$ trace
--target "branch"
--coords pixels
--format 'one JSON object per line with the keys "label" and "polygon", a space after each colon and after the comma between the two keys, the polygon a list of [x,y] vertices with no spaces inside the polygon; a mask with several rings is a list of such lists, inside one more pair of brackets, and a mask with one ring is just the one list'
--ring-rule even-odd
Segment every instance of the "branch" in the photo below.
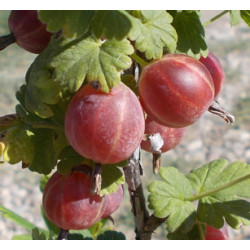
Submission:
{"label": "branch", "polygon": [[149,214],[146,205],[145,197],[143,192],[143,188],[141,180],[142,170],[142,166],[140,162],[140,148],[138,148],[133,155],[130,160],[129,165],[124,168],[125,178],[127,183],[130,196],[130,200],[132,207],[132,212],[134,216],[136,240],[150,240],[155,229],[161,225],[166,219],[166,218],[161,219],[156,217],[153,215],[149,216]]}

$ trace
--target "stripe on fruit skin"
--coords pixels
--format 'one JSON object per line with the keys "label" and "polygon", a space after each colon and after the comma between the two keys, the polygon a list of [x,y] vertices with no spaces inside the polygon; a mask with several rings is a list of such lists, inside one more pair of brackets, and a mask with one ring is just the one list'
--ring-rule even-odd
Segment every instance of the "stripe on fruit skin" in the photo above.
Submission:
{"label": "stripe on fruit skin", "polygon": [[[212,78],[209,72],[205,66],[202,63],[195,59],[190,57],[185,56],[185,58],[183,57],[163,57],[162,60],[167,60],[169,59],[174,60],[174,61],[184,65],[188,68],[189,68],[191,72],[195,72],[201,78],[204,80],[212,91],[214,94],[214,86]],[[200,73],[202,71],[198,70],[197,71],[197,67],[190,63],[188,63],[189,59],[190,61],[194,60],[199,64],[200,64],[203,69],[208,72],[208,76],[210,76],[210,82],[208,79],[205,75]],[[185,61],[186,61],[186,63],[184,62]],[[184,59],[184,61],[183,60]]]}

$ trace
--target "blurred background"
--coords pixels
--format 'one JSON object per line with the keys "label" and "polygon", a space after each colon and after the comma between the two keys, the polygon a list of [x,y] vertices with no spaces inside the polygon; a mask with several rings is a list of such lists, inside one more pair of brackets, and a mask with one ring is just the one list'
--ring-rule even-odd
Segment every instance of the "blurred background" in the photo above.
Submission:
{"label": "blurred background", "polygon": [[[220,59],[225,71],[226,79],[224,90],[221,96],[221,104],[227,111],[235,116],[236,122],[232,125],[228,125],[220,118],[207,112],[197,123],[189,127],[186,137],[177,148],[164,154],[162,158],[162,166],[176,166],[184,173],[200,166],[209,161],[220,158],[225,158],[230,162],[240,160],[250,164],[250,72],[250,30],[243,21],[235,27],[231,27],[229,20],[229,13],[205,28],[206,34],[206,41],[210,50]],[[15,165],[3,164],[0,167],[0,204],[13,211],[40,227],[45,227],[40,211],[41,201],[42,196],[39,189],[40,175],[26,169],[22,170],[20,164]],[[26,71],[36,56],[23,50],[14,44],[0,52],[0,116],[14,113],[16,104],[15,93],[24,81]],[[113,217],[115,221],[114,228],[124,233],[128,239],[135,239],[133,219],[128,193],[125,186],[125,196],[121,206]],[[0,240],[10,240],[14,235],[28,233],[25,229],[0,216]],[[147,197],[146,187],[152,181],[159,178],[153,174],[151,165],[152,157],[149,153],[143,153],[144,175],[142,179]],[[230,230],[230,239],[250,239],[250,227],[245,227],[240,230]],[[7,22],[9,11],[0,11],[0,36],[8,34],[9,30]],[[221,11],[203,10],[201,14],[202,22],[207,21]],[[155,233],[152,239],[159,240],[166,239],[164,224]]]}

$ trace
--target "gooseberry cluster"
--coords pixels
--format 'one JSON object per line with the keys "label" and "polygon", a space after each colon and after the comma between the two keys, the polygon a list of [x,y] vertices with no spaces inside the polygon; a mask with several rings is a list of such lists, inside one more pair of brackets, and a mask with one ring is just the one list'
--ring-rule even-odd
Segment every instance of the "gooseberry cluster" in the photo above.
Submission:
{"label": "gooseberry cluster", "polygon": [[[65,132],[71,146],[82,156],[100,164],[114,164],[129,158],[139,145],[148,152],[152,152],[150,141],[143,141],[144,134],[151,134],[160,133],[164,143],[161,149],[162,153],[175,148],[182,140],[186,132],[186,127],[197,121],[213,102],[215,95],[213,79],[209,71],[205,66],[206,59],[201,62],[189,56],[178,54],[165,55],[161,60],[160,60],[146,66],[143,70],[139,80],[139,98],[134,93],[131,89],[121,82],[117,86],[112,88],[108,94],[87,84],[80,88],[70,101],[65,117]],[[102,197],[90,193],[90,177],[83,173],[74,173],[69,176],[63,176],[57,173],[50,180],[44,192],[43,202],[45,213],[55,224],[64,229],[80,229],[87,228],[95,223],[101,218],[107,217],[119,207],[122,195],[122,188],[118,189],[117,193]],[[223,81],[216,81],[216,84],[222,85]],[[210,53],[207,60],[214,56]],[[147,113],[147,119],[144,118]],[[220,85],[217,89],[221,89]]]}
{"label": "gooseberry cluster", "polygon": [[[121,82],[107,93],[92,87],[89,83],[82,86],[73,97],[70,102],[65,115],[65,133],[68,140],[73,149],[82,156],[99,164],[116,164],[129,158],[140,145],[143,150],[152,153],[156,152],[149,138],[144,136],[159,133],[163,141],[160,152],[165,153],[180,144],[186,133],[187,127],[195,123],[209,108],[218,97],[222,90],[225,78],[223,69],[217,57],[210,52],[207,57],[198,60],[184,54],[166,54],[160,59],[149,64],[143,68],[139,78],[138,87],[138,96],[128,87]],[[43,206],[45,214],[57,226],[65,230],[75,229],[76,230],[88,228],[102,218],[107,218],[119,208],[123,195],[123,188],[119,185],[116,192],[108,195],[101,196],[91,193],[91,170],[87,166],[84,171],[75,170],[65,176],[57,172],[49,179],[43,194]],[[10,35],[0,38],[0,50],[15,42],[26,50],[33,53],[41,53],[47,46],[53,33],[46,31],[46,26],[39,21],[37,11],[12,11],[9,18]],[[216,229],[206,226],[206,239],[213,239]]]}

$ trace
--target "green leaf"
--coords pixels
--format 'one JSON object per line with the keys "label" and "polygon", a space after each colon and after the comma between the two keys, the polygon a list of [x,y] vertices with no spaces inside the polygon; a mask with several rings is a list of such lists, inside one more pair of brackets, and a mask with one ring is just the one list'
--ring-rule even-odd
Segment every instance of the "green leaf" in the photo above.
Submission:
{"label": "green leaf", "polygon": [[1,116],[0,119],[0,133],[9,128],[16,125],[20,124],[20,117],[18,115],[14,114],[10,114],[10,115]]}
{"label": "green leaf", "polygon": [[70,232],[67,236],[67,240],[93,240],[93,236],[91,234],[88,229],[84,230],[70,230]]}
{"label": "green leaf", "polygon": [[113,87],[119,84],[120,80],[120,71],[127,69],[131,66],[132,61],[128,55],[132,54],[134,50],[132,46],[128,40],[117,41],[115,40],[107,40],[102,42],[92,37],[85,37],[77,40],[66,40],[60,41],[57,47],[63,47],[66,48],[54,54],[51,58],[47,59],[47,67],[50,72],[53,72],[52,79],[63,87],[65,87],[71,92],[77,91],[82,85],[86,77],[88,83],[94,81],[100,83],[102,91],[107,92]]}
{"label": "green leaf", "polygon": [[[59,52],[57,51],[63,48],[56,48],[58,41],[57,39],[51,39],[51,41],[45,50],[41,53],[39,55],[31,65],[26,74],[26,85],[17,96],[23,101],[21,103],[24,108],[33,113],[43,118],[47,118],[55,115],[49,105],[56,104],[60,100],[61,90],[60,85],[56,82],[52,80],[50,71],[46,67],[47,62],[52,55]],[[22,97],[24,94],[24,98]]]}
{"label": "green leaf", "polygon": [[39,19],[43,22],[47,24],[47,30],[51,32],[56,32],[60,30],[62,30],[62,32],[65,38],[71,38],[76,37],[76,38],[82,35],[87,32],[89,28],[94,15],[96,11],[92,10],[40,10],[39,13]]}
{"label": "green leaf", "polygon": [[93,19],[92,26],[92,30],[96,37],[101,38],[103,34],[106,39],[112,39],[114,38],[118,40],[121,40],[125,38],[132,26],[131,22],[127,16],[127,15],[123,13],[126,11],[118,10],[97,10]]}
{"label": "green leaf", "polygon": [[171,23],[173,19],[166,11],[162,10],[140,10],[142,11],[137,11],[137,15],[135,19],[135,17],[129,16],[132,23],[132,27],[128,35],[129,39],[135,42],[135,47],[141,52],[145,52],[146,59],[158,59],[162,57],[163,53],[163,48],[166,47],[168,48],[169,52],[173,53],[176,48],[177,39],[177,35],[175,30]]}
{"label": "green leaf", "polygon": [[73,167],[82,163],[85,158],[84,158],[80,155],[70,146],[66,147],[61,151],[61,152],[58,157],[60,160],[61,161],[57,164],[57,168],[58,172],[64,175],[70,173],[72,168]]}
{"label": "green leaf", "polygon": [[126,240],[126,238],[124,234],[120,232],[108,230],[104,232],[104,233],[97,236],[97,240]]}
{"label": "green leaf", "polygon": [[182,174],[174,167],[169,167],[167,168],[161,168],[159,172],[160,176],[164,181],[155,181],[150,184],[148,188],[150,194],[148,198],[149,202],[149,207],[154,210],[154,215],[159,218],[163,218],[168,217],[166,221],[167,225],[167,230],[172,233],[178,229],[185,233],[191,230],[196,221],[196,211],[195,207],[193,203],[187,200],[192,195],[193,191],[192,187],[187,178]]}
{"label": "green leaf", "polygon": [[34,228],[33,230],[32,228],[32,239],[35,240],[46,240],[46,236],[44,232],[40,232],[38,228]]}
{"label": "green leaf", "polygon": [[236,26],[241,21],[241,17],[240,10],[230,10],[230,23],[232,26]]}
{"label": "green leaf", "polygon": [[44,192],[44,189],[50,177],[49,175],[43,175],[40,179],[39,188],[42,193]]}
{"label": "green leaf", "polygon": [[134,76],[135,75],[129,74],[125,75],[122,75],[121,77],[121,81],[125,84],[138,96],[138,90],[136,80]]}
{"label": "green leaf", "polygon": [[102,165],[102,170],[101,174],[102,178],[102,185],[101,187],[100,196],[104,196],[102,195],[107,194],[113,193],[117,191],[118,187],[117,185],[120,185],[125,183],[125,178],[122,172],[118,167],[110,165],[104,165],[103,167]]}
{"label": "green leaf", "polygon": [[241,17],[250,28],[250,10],[241,10],[240,13]]}
{"label": "green leaf", "polygon": [[3,145],[2,156],[3,156],[3,160],[11,164],[15,164],[21,161],[26,164],[29,164],[33,159],[33,152],[34,154],[33,145],[33,141],[34,135],[33,131],[29,130],[25,125],[17,125],[12,127],[11,127],[4,131],[0,134],[0,141]]}
{"label": "green leaf", "polygon": [[[0,215],[11,220],[17,224],[21,226],[26,229],[31,231],[34,228],[36,228],[36,226],[20,216],[12,211],[0,205]],[[46,231],[47,230],[39,229],[40,231],[45,233]]]}
{"label": "green leaf", "polygon": [[250,166],[242,162],[235,162],[229,165],[225,159],[218,159],[220,160],[213,161],[201,167],[190,172],[187,176],[196,192],[196,193],[191,200],[195,200],[199,199],[199,203],[198,207],[197,216],[199,220],[217,228],[223,227],[224,222],[224,218],[231,227],[238,229],[241,224],[250,225],[250,202],[246,200],[250,198]]}
{"label": "green leaf", "polygon": [[35,131],[35,135],[33,139],[34,144],[33,149],[34,151],[33,155],[34,155],[29,167],[30,170],[33,171],[46,175],[50,173],[54,167],[55,167],[57,158],[56,156],[54,144],[55,142],[55,131],[50,129],[36,129]]}
{"label": "green leaf", "polygon": [[23,234],[21,235],[14,235],[12,238],[12,240],[32,240],[32,235],[30,234]]}
{"label": "green leaf", "polygon": [[208,48],[205,41],[205,31],[203,26],[200,20],[199,14],[195,11],[169,11],[173,18],[174,18],[172,24],[176,30],[178,35],[177,52],[184,53],[197,59],[201,56],[206,57],[208,53]]}
{"label": "green leaf", "polygon": [[[186,233],[182,233],[184,232],[177,231],[173,233],[168,233],[167,238],[170,240],[200,240],[200,235],[199,230],[197,224],[195,224],[191,231],[190,231]],[[206,225],[202,224],[203,231],[205,231],[205,226]]]}

